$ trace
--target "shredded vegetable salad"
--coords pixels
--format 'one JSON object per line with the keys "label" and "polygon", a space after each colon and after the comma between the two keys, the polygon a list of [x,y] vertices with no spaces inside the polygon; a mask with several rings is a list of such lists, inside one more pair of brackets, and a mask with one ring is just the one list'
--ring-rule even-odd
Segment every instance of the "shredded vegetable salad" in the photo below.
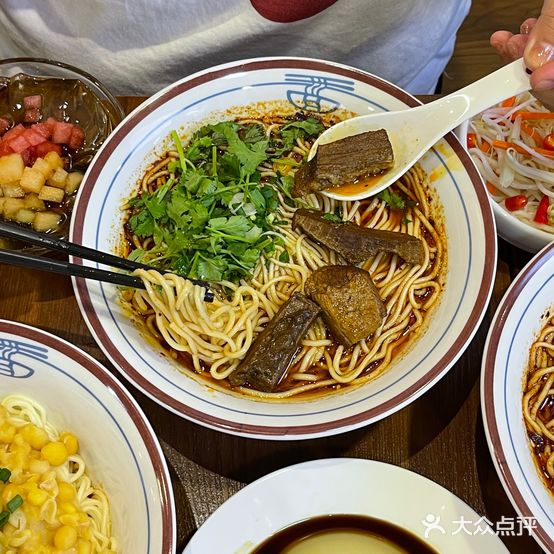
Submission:
{"label": "shredded vegetable salad", "polygon": [[467,140],[468,149],[486,182],[489,193],[493,199],[519,219],[533,226],[554,234],[554,112],[551,112],[529,93],[524,93],[516,97],[509,98],[497,106],[486,110],[470,122]]}

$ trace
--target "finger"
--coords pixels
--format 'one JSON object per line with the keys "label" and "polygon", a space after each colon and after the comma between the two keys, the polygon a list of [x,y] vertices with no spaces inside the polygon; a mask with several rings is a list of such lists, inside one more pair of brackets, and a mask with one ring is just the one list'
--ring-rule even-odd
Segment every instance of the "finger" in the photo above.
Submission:
{"label": "finger", "polygon": [[490,45],[498,50],[502,49],[504,46],[513,35],[514,34],[508,31],[502,30],[501,31],[497,31],[491,35],[490,40]]}
{"label": "finger", "polygon": [[520,29],[520,33],[524,35],[528,35],[535,25],[537,21],[537,18],[528,18],[521,24]]}
{"label": "finger", "polygon": [[510,38],[514,36],[511,32],[505,31],[497,31],[491,35],[490,42],[491,46],[493,46],[497,52],[503,59],[505,61],[510,61],[512,58],[507,49],[507,45]]}
{"label": "finger", "polygon": [[548,62],[544,64],[538,68],[531,74],[530,81],[532,88],[539,91],[544,90],[550,90],[554,89],[554,61],[552,62]]}
{"label": "finger", "polygon": [[530,31],[529,38],[524,54],[525,63],[530,69],[534,70],[549,62],[554,60],[554,0],[544,0],[542,11],[538,19]]}
{"label": "finger", "polygon": [[517,34],[519,35],[513,35],[508,41],[506,45],[506,50],[513,60],[517,59],[523,56],[525,48],[529,38],[528,35]]}

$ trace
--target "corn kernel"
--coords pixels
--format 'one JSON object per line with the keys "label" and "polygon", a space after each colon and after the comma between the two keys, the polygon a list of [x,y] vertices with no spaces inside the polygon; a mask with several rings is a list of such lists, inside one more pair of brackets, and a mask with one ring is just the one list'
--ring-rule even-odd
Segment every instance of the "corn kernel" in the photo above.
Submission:
{"label": "corn kernel", "polygon": [[48,494],[44,490],[38,489],[30,490],[27,496],[27,500],[31,505],[36,506],[40,506],[48,499]]}
{"label": "corn kernel", "polygon": [[70,501],[74,498],[75,494],[75,490],[72,485],[64,481],[60,481],[58,484],[59,493],[58,491],[58,500],[62,502],[66,502]]}
{"label": "corn kernel", "polygon": [[79,514],[75,513],[71,513],[73,514],[63,514],[58,516],[58,520],[64,525],[73,527],[77,527],[80,523],[80,519]]}
{"label": "corn kernel", "polygon": [[79,445],[77,437],[71,433],[65,432],[60,435],[60,438],[66,448],[68,455],[73,455],[77,453],[79,448]]}
{"label": "corn kernel", "polygon": [[75,506],[72,502],[62,502],[58,504],[58,509],[59,513],[64,514],[74,514],[78,511],[77,510]]}
{"label": "corn kernel", "polygon": [[0,442],[5,443],[10,443],[13,441],[16,431],[15,427],[5,420],[0,426]]}
{"label": "corn kernel", "polygon": [[90,554],[92,551],[92,546],[90,542],[82,539],[80,539],[77,544],[76,553],[79,554]]}
{"label": "corn kernel", "polygon": [[68,454],[66,448],[63,443],[56,441],[55,442],[51,442],[45,445],[41,450],[42,455],[45,460],[54,466],[58,466],[64,463],[67,459]]}
{"label": "corn kernel", "polygon": [[54,537],[54,544],[58,549],[65,550],[72,548],[76,544],[77,540],[77,532],[75,528],[65,525],[57,530]]}
{"label": "corn kernel", "polygon": [[19,486],[15,485],[12,483],[8,483],[4,488],[2,492],[2,499],[6,502],[8,502],[21,492]]}
{"label": "corn kernel", "polygon": [[35,449],[39,450],[43,448],[49,441],[47,433],[42,429],[32,424],[26,424],[20,431],[21,434],[26,441]]}

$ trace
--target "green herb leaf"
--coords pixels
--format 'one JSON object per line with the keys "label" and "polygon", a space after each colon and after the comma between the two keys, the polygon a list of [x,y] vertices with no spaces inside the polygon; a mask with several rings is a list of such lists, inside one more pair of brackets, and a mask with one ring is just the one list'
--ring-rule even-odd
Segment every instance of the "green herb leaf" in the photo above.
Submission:
{"label": "green herb leaf", "polygon": [[377,197],[382,200],[393,210],[401,211],[406,209],[406,208],[414,206],[416,204],[412,200],[404,196],[394,192],[388,188],[378,193]]}
{"label": "green herb leaf", "polygon": [[9,512],[12,513],[17,509],[23,504],[23,499],[19,494],[15,496],[11,499],[11,500],[7,502],[6,506]]}
{"label": "green herb leaf", "polygon": [[290,256],[287,250],[285,250],[280,254],[279,259],[279,261],[284,263],[288,263],[290,260]]}
{"label": "green herb leaf", "polygon": [[7,468],[2,467],[1,469],[0,467],[0,482],[1,480],[4,484],[5,483],[10,479],[11,475],[11,471]]}
{"label": "green herb leaf", "polygon": [[7,523],[11,514],[9,511],[4,511],[0,512],[0,529]]}
{"label": "green herb leaf", "polygon": [[325,220],[335,223],[342,223],[342,219],[337,215],[334,213],[326,213],[321,217]]}
{"label": "green herb leaf", "polygon": [[243,141],[246,143],[255,143],[266,139],[265,131],[262,125],[256,124],[247,128],[246,132],[244,134]]}
{"label": "green herb leaf", "polygon": [[228,144],[228,149],[230,153],[235,155],[239,160],[246,174],[252,174],[260,164],[267,159],[266,151],[268,143],[268,141],[260,141],[249,146],[239,138],[237,132],[227,127],[223,132]]}
{"label": "green herb leaf", "polygon": [[296,121],[283,126],[280,131],[282,132],[292,128],[297,128],[301,129],[311,136],[320,134],[324,129],[324,125],[318,120],[314,118],[309,118],[302,121]]}

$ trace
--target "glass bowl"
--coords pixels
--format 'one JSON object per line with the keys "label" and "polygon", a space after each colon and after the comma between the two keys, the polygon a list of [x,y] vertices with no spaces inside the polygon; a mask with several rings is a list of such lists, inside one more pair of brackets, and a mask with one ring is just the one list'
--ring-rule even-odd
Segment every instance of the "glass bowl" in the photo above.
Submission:
{"label": "glass bowl", "polygon": [[[21,121],[22,97],[38,94],[42,96],[44,120],[51,115],[59,120],[78,124],[85,131],[85,144],[74,157],[69,157],[72,168],[84,173],[98,150],[125,115],[122,107],[114,96],[99,80],[82,70],[57,61],[33,58],[13,58],[0,61],[0,117],[4,115],[14,119],[14,124]],[[60,224],[53,234],[65,238],[68,234],[70,217],[76,193],[65,195],[63,202],[53,208],[62,215]],[[19,243],[0,237],[0,247],[37,252],[37,247],[27,247]]]}

